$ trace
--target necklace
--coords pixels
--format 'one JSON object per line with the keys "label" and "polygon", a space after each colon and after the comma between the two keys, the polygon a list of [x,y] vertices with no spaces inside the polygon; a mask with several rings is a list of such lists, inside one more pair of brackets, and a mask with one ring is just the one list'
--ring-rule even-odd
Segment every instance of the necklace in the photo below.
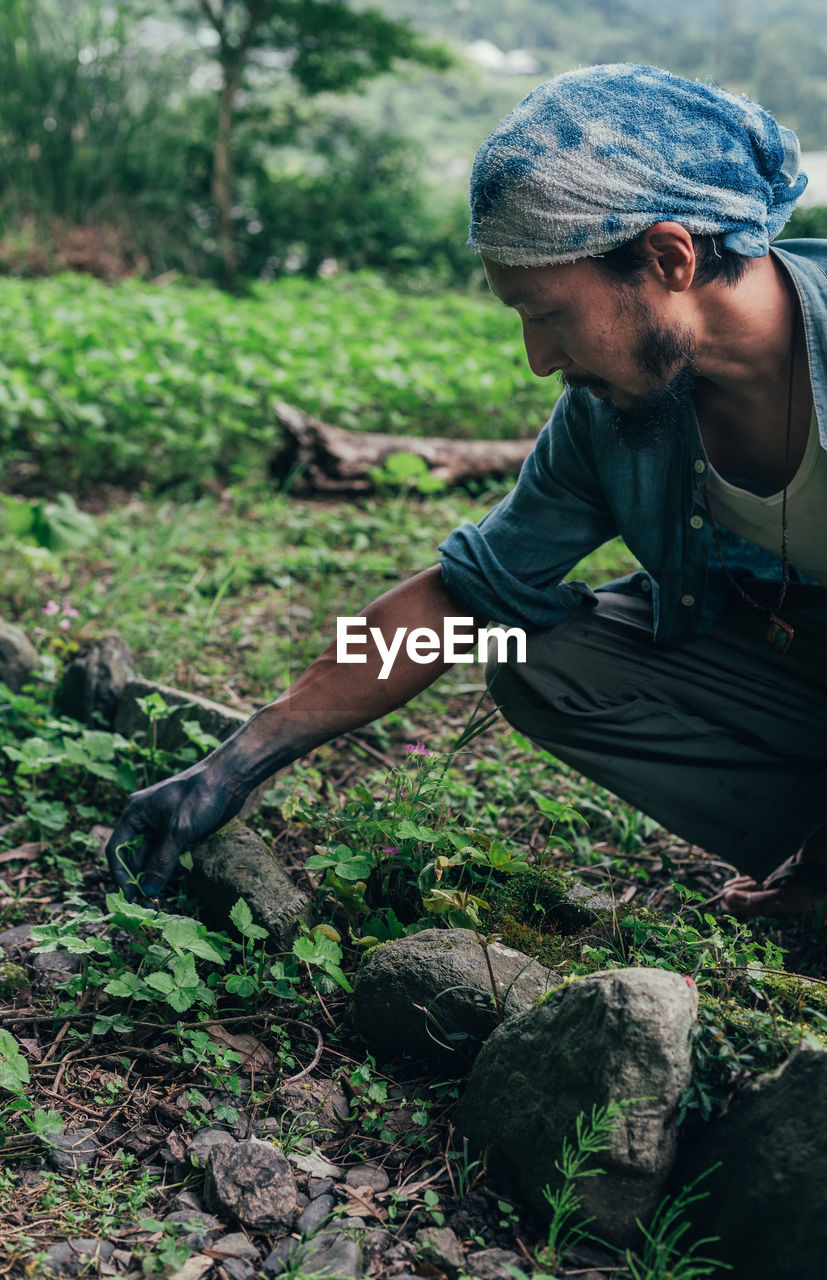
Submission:
{"label": "necklace", "polygon": [[724,557],[719,531],[711,510],[708,487],[704,487],[704,497],[719,560],[728,580],[742,600],[755,610],[769,615],[768,623],[764,632],[764,640],[780,654],[787,654],[795,634],[793,627],[778,616],[786,597],[789,580],[787,501],[790,476],[791,427],[795,361],[798,321],[797,308],[794,315],[788,389],[783,490],[781,515],[782,531],[782,571],[778,597],[773,608],[762,605],[749,594],[731,572]]}

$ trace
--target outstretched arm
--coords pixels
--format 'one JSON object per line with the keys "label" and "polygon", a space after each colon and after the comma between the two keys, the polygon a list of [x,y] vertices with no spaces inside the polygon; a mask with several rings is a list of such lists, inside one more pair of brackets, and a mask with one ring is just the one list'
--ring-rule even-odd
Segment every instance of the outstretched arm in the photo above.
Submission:
{"label": "outstretched arm", "polygon": [[[159,896],[185,848],[215,832],[239,812],[251,791],[278,770],[332,738],[383,716],[431,684],[451,665],[441,657],[426,665],[412,661],[403,646],[385,679],[378,678],[383,664],[375,645],[365,646],[366,664],[337,663],[336,645],[333,641],[285,693],[260,710],[205,759],[181,773],[131,796],[106,848],[113,877],[129,898],[135,895],[135,877],[142,874],[141,891],[148,899]],[[446,591],[439,566],[433,566],[381,596],[364,610],[367,627],[380,629],[387,646],[398,628],[427,627],[442,635],[444,618],[468,612]]]}

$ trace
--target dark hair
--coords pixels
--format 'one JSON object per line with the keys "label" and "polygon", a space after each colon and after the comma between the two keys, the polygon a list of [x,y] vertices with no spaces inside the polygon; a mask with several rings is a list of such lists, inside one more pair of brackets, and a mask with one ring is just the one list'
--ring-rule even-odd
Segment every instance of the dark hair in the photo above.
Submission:
{"label": "dark hair", "polygon": [[[696,267],[694,281],[700,285],[718,281],[731,288],[740,281],[754,260],[725,249],[722,235],[693,235],[692,241],[696,257]],[[648,257],[639,250],[637,238],[593,258],[595,265],[620,283],[630,281],[641,273],[648,261]]]}

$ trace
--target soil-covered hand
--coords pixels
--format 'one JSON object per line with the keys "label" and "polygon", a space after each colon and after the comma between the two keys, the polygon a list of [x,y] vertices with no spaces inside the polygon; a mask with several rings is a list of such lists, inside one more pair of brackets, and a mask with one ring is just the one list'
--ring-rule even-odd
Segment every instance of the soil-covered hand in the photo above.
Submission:
{"label": "soil-covered hand", "polygon": [[177,867],[181,853],[190,846],[204,839],[229,821],[241,808],[244,799],[222,781],[220,771],[205,769],[203,762],[181,773],[135,793],[130,797],[106,847],[106,855],[113,879],[129,901],[139,894],[146,899],[157,899]]}

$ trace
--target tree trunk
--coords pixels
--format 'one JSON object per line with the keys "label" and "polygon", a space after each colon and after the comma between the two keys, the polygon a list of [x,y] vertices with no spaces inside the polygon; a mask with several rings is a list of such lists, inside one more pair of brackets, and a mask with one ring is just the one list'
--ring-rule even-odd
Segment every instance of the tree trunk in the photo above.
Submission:
{"label": "tree trunk", "polygon": [[240,79],[241,64],[237,58],[224,56],[222,60],[223,80],[219,101],[217,135],[213,158],[212,195],[218,211],[217,239],[222,273],[222,283],[228,290],[234,290],[236,282],[236,263],[232,230],[233,177],[232,152],[232,135],[235,98]]}
{"label": "tree trunk", "polygon": [[535,444],[535,437],[513,441],[474,441],[436,437],[398,437],[387,434],[353,432],[328,425],[285,403],[276,406],[276,418],[283,431],[283,445],[271,461],[271,473],[275,479],[290,480],[290,490],[295,493],[344,496],[370,493],[377,488],[371,469],[382,469],[390,456],[401,452],[416,455],[427,464],[431,475],[450,485],[460,486],[470,480],[505,477],[516,473]]}

